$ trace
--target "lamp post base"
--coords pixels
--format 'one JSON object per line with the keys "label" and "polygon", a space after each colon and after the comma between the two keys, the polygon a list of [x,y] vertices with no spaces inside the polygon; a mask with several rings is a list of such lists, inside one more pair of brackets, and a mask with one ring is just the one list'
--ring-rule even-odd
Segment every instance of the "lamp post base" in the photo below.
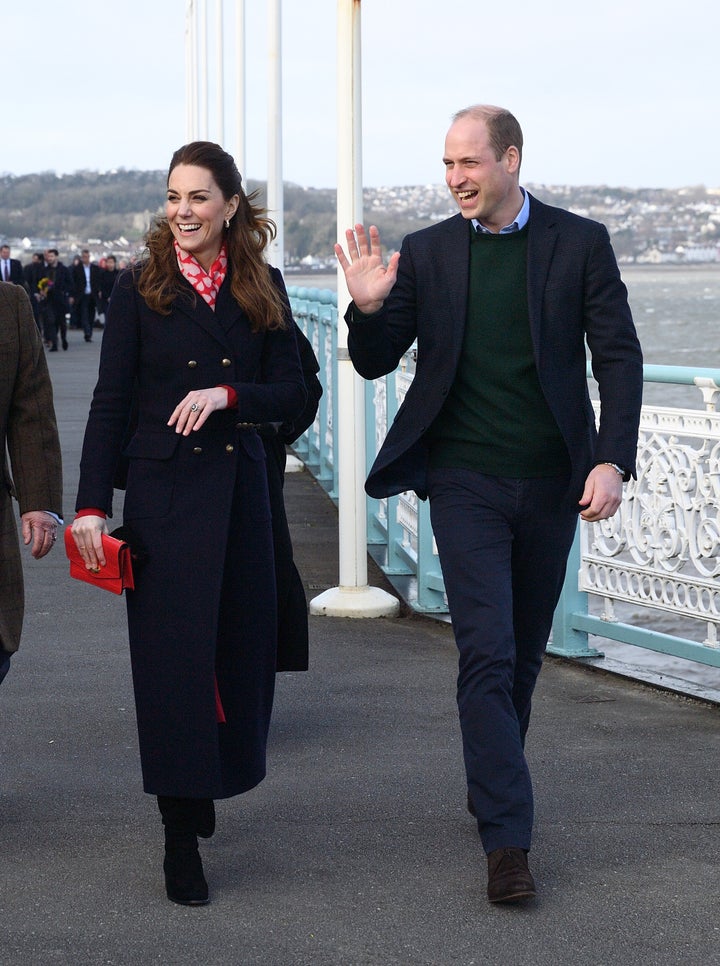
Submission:
{"label": "lamp post base", "polygon": [[401,604],[398,599],[379,588],[369,586],[357,587],[340,587],[330,588],[311,600],[309,607],[310,615],[319,616],[362,618],[393,617],[398,616]]}

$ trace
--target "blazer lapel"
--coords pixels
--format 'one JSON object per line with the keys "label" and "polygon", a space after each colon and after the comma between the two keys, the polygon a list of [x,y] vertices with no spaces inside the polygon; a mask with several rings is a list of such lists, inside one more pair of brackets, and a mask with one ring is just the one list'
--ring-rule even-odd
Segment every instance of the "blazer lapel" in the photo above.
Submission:
{"label": "blazer lapel", "polygon": [[527,274],[529,315],[532,336],[536,346],[539,340],[543,298],[558,235],[557,223],[549,208],[530,195],[530,214],[528,226],[528,267]]}
{"label": "blazer lapel", "polygon": [[467,220],[460,213],[444,223],[446,230],[442,236],[437,255],[437,264],[443,269],[445,292],[440,294],[440,301],[449,307],[448,317],[456,322],[457,331],[453,332],[450,344],[457,347],[458,351],[462,343],[467,313],[467,301],[469,278],[470,246],[470,227]]}

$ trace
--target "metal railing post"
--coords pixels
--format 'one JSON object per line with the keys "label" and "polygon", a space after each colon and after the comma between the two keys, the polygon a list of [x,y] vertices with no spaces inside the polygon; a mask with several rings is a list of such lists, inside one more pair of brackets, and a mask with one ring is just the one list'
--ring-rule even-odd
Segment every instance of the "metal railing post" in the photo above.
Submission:
{"label": "metal railing post", "polygon": [[578,527],[568,559],[563,589],[554,616],[552,628],[552,640],[547,649],[548,653],[559,656],[570,657],[601,657],[602,653],[589,645],[587,632],[576,629],[573,625],[573,615],[588,615],[588,594],[578,589],[578,575],[581,563],[581,544],[580,531]]}

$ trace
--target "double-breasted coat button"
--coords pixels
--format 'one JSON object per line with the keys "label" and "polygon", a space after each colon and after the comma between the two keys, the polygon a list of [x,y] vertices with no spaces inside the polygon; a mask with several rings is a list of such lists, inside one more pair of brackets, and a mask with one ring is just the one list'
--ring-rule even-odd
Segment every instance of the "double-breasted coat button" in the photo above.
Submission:
{"label": "double-breasted coat button", "polygon": [[225,447],[226,452],[229,454],[233,452],[234,450],[234,445],[232,444],[227,444]]}
{"label": "double-breasted coat button", "polygon": [[189,360],[187,364],[189,368],[196,368],[198,364],[196,360]]}
{"label": "double-breasted coat button", "polygon": [[232,364],[231,360],[227,358],[223,358],[221,363],[223,367],[228,367],[232,365]]}
{"label": "double-breasted coat button", "polygon": [[197,446],[193,448],[193,453],[196,454],[201,454],[203,451],[202,447],[198,446]]}

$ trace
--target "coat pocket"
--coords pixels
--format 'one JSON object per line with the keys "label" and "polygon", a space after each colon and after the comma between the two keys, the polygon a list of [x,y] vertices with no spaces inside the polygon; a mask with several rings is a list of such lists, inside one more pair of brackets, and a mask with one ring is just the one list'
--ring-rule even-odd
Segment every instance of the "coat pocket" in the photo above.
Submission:
{"label": "coat pocket", "polygon": [[164,516],[169,512],[172,502],[176,476],[176,463],[174,459],[180,437],[173,432],[137,434],[132,438],[125,451],[125,455],[128,459],[128,475],[123,515],[125,520]]}

